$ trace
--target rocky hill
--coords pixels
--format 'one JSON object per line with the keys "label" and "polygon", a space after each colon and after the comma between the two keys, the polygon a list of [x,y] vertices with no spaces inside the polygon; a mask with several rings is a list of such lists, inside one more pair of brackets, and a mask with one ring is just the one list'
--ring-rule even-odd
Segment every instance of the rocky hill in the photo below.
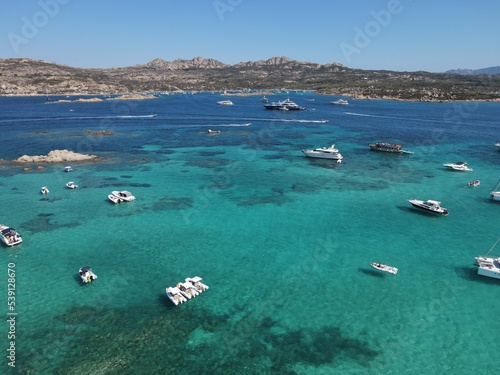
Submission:
{"label": "rocky hill", "polygon": [[483,74],[488,75],[495,75],[500,74],[500,66],[496,66],[492,67],[477,69],[459,69],[449,70],[444,73],[451,74],[474,75],[479,75]]}
{"label": "rocky hill", "polygon": [[475,75],[443,74],[424,72],[397,72],[393,71],[352,69],[337,63],[321,64],[301,62],[284,57],[274,57],[267,60],[252,61],[229,65],[216,60],[198,57],[191,60],[180,60],[168,61],[161,59],[156,59],[147,63],[128,67],[101,69],[80,68],[23,58],[0,59],[0,95],[65,95],[120,94],[144,92],[240,90],[249,89],[302,89],[315,90],[321,93],[343,95],[361,98],[386,98],[406,100],[440,101],[457,100],[500,100],[500,75]]}

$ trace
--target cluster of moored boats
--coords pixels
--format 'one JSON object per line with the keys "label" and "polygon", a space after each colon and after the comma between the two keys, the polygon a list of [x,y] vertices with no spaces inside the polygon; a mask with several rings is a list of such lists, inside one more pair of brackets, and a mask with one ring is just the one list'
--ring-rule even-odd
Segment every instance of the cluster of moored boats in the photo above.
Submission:
{"label": "cluster of moored boats", "polygon": [[[496,278],[500,278],[500,258],[477,257],[475,262],[479,267],[478,274]],[[336,160],[337,163],[341,163],[343,157],[334,144],[332,146],[313,149],[303,149],[301,150],[307,157]],[[441,202],[436,200],[430,200],[408,199],[409,203],[414,207],[421,210],[435,214],[446,216],[449,214],[449,210],[441,206]],[[400,145],[387,142],[377,142],[368,144],[371,150],[392,153],[400,153],[413,154],[413,152],[405,150]],[[455,171],[473,171],[466,162],[461,161],[454,163],[448,163],[442,164],[446,168]],[[397,268],[380,263],[372,262],[371,266],[381,271],[388,272],[394,274],[398,272]],[[494,200],[500,200],[500,179],[490,194]],[[480,185],[480,181],[476,179],[468,182],[466,186],[471,187],[475,187]]]}
{"label": "cluster of moored boats", "polygon": [[204,291],[210,288],[202,282],[202,277],[196,276],[192,278],[186,278],[184,282],[177,283],[175,287],[166,287],[166,293],[168,297],[176,306],[196,297]]}

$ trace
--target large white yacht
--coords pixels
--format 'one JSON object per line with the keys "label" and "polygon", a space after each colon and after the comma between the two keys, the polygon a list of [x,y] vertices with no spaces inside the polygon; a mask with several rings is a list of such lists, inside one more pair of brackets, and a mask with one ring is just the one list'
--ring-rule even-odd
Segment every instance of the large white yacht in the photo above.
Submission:
{"label": "large white yacht", "polygon": [[274,102],[267,104],[264,105],[265,109],[278,110],[305,110],[305,108],[300,106],[289,99],[287,99],[283,101]]}
{"label": "large white yacht", "polygon": [[10,247],[13,246],[20,244],[23,240],[19,233],[13,228],[0,224],[0,240],[6,245]]}
{"label": "large white yacht", "polygon": [[447,209],[440,206],[441,203],[439,201],[431,200],[426,200],[426,201],[414,199],[410,199],[409,201],[414,207],[425,210],[430,212],[439,214],[445,216],[446,216],[450,213]]}
{"label": "large white yacht", "polygon": [[339,164],[343,158],[339,151],[335,148],[335,144],[333,144],[333,145],[327,148],[327,147],[318,148],[311,150],[303,149],[301,150],[306,156],[314,158],[320,158],[337,160]]}
{"label": "large white yacht", "polygon": [[473,169],[469,167],[468,166],[466,162],[457,162],[455,163],[447,163],[442,165],[445,167],[453,170],[460,171],[473,171]]}

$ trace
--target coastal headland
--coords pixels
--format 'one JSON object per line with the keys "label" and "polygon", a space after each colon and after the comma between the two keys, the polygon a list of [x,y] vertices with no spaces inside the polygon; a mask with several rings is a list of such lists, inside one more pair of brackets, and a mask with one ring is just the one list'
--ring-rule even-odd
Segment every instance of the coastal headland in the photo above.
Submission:
{"label": "coastal headland", "polygon": [[[216,60],[199,57],[189,60],[167,61],[159,58],[143,64],[127,67],[101,69],[97,68],[81,68],[25,58],[0,59],[0,96],[63,95],[120,95],[109,100],[136,100],[156,97],[154,93],[197,91],[221,92],[238,91],[245,93],[255,90],[265,92],[273,90],[291,91],[296,90],[312,90],[319,94],[336,95],[360,99],[381,99],[438,102],[457,101],[500,101],[500,74],[465,75],[453,73],[405,72],[382,70],[365,70],[349,68],[338,63],[321,64],[298,61],[282,56],[265,60],[242,62],[231,66]],[[77,101],[95,102],[108,99],[94,98],[82,98]],[[62,99],[51,102],[66,102]]]}

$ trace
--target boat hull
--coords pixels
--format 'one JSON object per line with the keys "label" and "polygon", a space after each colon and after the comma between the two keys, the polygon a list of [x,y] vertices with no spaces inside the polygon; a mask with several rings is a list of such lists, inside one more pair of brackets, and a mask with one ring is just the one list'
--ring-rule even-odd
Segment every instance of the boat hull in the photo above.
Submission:
{"label": "boat hull", "polygon": [[328,159],[340,161],[343,157],[339,154],[338,155],[332,154],[323,153],[310,150],[301,150],[307,157],[324,159]]}
{"label": "boat hull", "polygon": [[479,266],[478,271],[478,275],[498,279],[500,279],[500,269],[496,268],[492,264],[490,269],[487,264],[484,264]]}
{"label": "boat hull", "polygon": [[430,207],[428,207],[419,202],[413,200],[409,200],[409,201],[412,205],[414,207],[424,211],[439,215],[446,216],[449,214],[448,210],[441,207],[440,209],[434,209]]}
{"label": "boat hull", "polygon": [[500,201],[500,191],[494,191],[496,192],[491,192],[490,194],[493,200]]}
{"label": "boat hull", "polygon": [[402,146],[386,143],[377,143],[373,144],[369,144],[370,149],[376,151],[392,153],[402,153],[403,151],[401,147]]}

